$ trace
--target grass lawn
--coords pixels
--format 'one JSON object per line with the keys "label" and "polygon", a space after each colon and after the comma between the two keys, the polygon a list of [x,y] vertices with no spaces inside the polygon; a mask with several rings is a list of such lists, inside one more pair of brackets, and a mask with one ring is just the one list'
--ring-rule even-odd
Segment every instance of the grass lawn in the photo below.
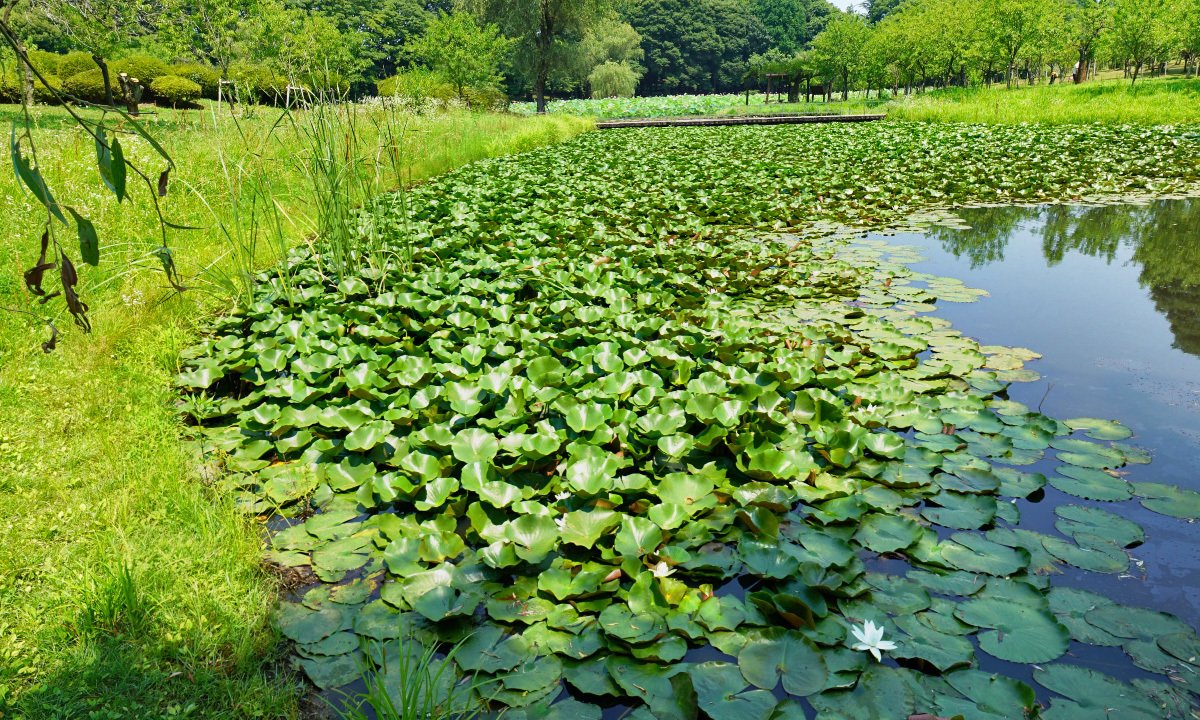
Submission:
{"label": "grass lawn", "polygon": [[[159,244],[147,197],[140,190],[119,207],[95,171],[93,142],[69,123],[59,107],[37,110],[37,139],[43,173],[60,202],[73,204],[94,221],[102,241],[100,267],[80,266],[82,299],[91,305],[93,335],[78,333],[64,311],[52,317],[63,334],[56,353],[43,355],[44,326],[22,315],[0,312],[0,718],[277,718],[297,715],[303,687],[280,662],[282,654],[272,619],[279,586],[261,564],[261,523],[241,515],[213,489],[182,441],[172,385],[180,350],[194,343],[199,322],[230,305],[229,295],[208,267],[229,269],[237,246],[245,256],[248,238],[233,243],[218,229],[218,218],[231,228],[234,208],[245,211],[248,186],[267,181],[285,219],[285,240],[295,243],[312,233],[312,189],[295,154],[299,141],[290,128],[269,132],[280,111],[264,108],[239,125],[206,112],[161,110],[146,121],[179,166],[164,206],[170,221],[207,230],[172,233],[171,243],[189,293],[171,297],[147,252]],[[470,161],[561,141],[589,128],[591,122],[563,116],[535,118],[465,113],[404,117],[404,182],[417,182]],[[0,182],[0,306],[55,313],[61,305],[37,306],[24,288],[20,273],[33,264],[45,214],[7,172]],[[128,154],[159,170],[144,143],[122,136]],[[271,253],[260,243],[249,262],[268,262]],[[11,122],[20,109],[5,105],[0,119]],[[363,132],[379,125],[366,107]],[[380,188],[400,182],[380,170]]]}
{"label": "grass lawn", "polygon": [[1008,89],[1001,85],[985,88],[937,90],[896,100],[884,106],[890,120],[1016,124],[1026,122],[1054,124],[1102,122],[1109,123],[1170,124],[1200,122],[1200,79],[1169,75],[1161,78],[1141,77],[1133,87],[1116,72],[1117,77],[1086,82],[1079,85],[1070,83],[1050,85],[1020,86]]}

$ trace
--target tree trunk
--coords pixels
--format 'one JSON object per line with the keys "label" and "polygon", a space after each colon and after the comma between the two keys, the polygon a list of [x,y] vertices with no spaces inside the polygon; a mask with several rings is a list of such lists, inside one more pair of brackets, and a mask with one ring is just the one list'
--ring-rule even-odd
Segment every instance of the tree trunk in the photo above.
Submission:
{"label": "tree trunk", "polygon": [[1080,51],[1078,65],[1075,72],[1075,76],[1074,80],[1075,84],[1081,84],[1086,78],[1088,60],[1087,57],[1087,48],[1080,48]]}
{"label": "tree trunk", "polygon": [[27,50],[24,41],[18,43],[19,53],[18,62],[21,67],[23,80],[22,85],[23,99],[26,106],[32,106],[34,103],[34,80],[31,68],[22,58],[27,56]]}
{"label": "tree trunk", "polygon": [[100,68],[108,105],[115,108],[115,103],[113,97],[111,85],[111,80],[108,67],[103,57],[93,54],[92,59]]}
{"label": "tree trunk", "polygon": [[539,72],[535,86],[536,112],[539,114],[545,114],[547,111],[547,105],[545,95],[546,78],[544,73]]}
{"label": "tree trunk", "polygon": [[848,70],[843,72],[843,102],[848,101],[848,89],[849,87],[848,82],[849,74]]}
{"label": "tree trunk", "polygon": [[1133,70],[1131,74],[1132,79],[1131,84],[1131,88],[1136,84],[1142,63],[1143,62],[1135,62],[1134,65]]}

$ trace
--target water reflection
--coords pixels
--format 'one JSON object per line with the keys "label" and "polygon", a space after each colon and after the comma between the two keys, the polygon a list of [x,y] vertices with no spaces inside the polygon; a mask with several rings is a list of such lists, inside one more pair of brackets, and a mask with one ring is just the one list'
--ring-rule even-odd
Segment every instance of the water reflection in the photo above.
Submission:
{"label": "water reflection", "polygon": [[1091,207],[1067,206],[970,209],[959,213],[972,227],[971,231],[937,228],[931,233],[948,253],[968,261],[973,270],[1004,260],[1007,245],[1020,234],[1029,233],[1040,237],[1042,254],[1048,266],[1055,267],[1071,252],[1115,262],[1124,248],[1132,252],[1129,262],[1140,266],[1139,284],[1148,291],[1156,310],[1166,318],[1174,338],[1173,347],[1200,358],[1200,200],[1170,200],[1147,204]]}

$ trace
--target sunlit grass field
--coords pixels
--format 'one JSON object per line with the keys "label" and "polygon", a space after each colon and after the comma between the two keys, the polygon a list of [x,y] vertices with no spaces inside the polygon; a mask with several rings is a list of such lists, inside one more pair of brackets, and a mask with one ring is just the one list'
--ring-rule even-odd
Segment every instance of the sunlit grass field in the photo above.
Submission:
{"label": "sunlit grass field", "polygon": [[1079,85],[1070,83],[1050,85],[1018,86],[1010,90],[1001,85],[986,88],[938,90],[898,99],[884,106],[890,120],[1016,124],[1027,122],[1032,123],[1059,124],[1100,122],[1107,123],[1171,124],[1200,122],[1200,79],[1170,76],[1163,78],[1140,78],[1132,88],[1128,80],[1119,77],[1085,82]]}
{"label": "sunlit grass field", "polygon": [[[80,264],[73,236],[60,238],[80,266],[82,299],[91,306],[92,335],[77,331],[57,300],[40,307],[25,289],[20,273],[35,262],[45,212],[8,171],[0,176],[0,306],[48,314],[63,334],[56,353],[42,354],[45,326],[23,315],[0,311],[0,718],[239,718],[295,716],[302,688],[282,664],[272,619],[277,583],[261,565],[261,523],[241,515],[209,483],[182,442],[172,385],[180,351],[194,342],[201,320],[232,303],[219,278],[228,277],[236,244],[246,249],[249,239],[225,236],[250,184],[267,182],[284,219],[284,241],[294,245],[313,233],[313,189],[297,157],[302,141],[273,108],[258,108],[252,118],[214,117],[210,112],[159,110],[145,122],[179,166],[163,205],[169,221],[205,229],[170,232],[169,239],[187,293],[173,294],[149,252],[161,243],[146,189],[130,186],[129,200],[119,206],[96,174],[94,143],[68,121],[62,108],[38,108],[35,135],[43,173],[60,202],[73,204],[94,221],[100,236],[102,261],[96,269]],[[566,116],[533,118],[463,112],[390,117],[403,125],[402,176],[381,175],[380,189],[422,180],[474,160],[559,142],[591,127],[591,122]],[[127,153],[156,175],[161,165],[144,142],[122,135]],[[376,147],[380,118],[367,106],[360,125],[366,147]],[[270,262],[271,245],[259,243],[253,263]],[[12,123],[20,108],[5,106],[0,119]]]}

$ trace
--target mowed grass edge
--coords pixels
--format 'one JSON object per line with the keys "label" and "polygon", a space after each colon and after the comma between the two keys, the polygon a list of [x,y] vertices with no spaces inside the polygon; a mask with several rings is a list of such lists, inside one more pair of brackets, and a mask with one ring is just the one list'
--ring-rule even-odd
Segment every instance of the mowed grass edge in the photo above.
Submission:
{"label": "mowed grass edge", "polygon": [[[62,313],[54,318],[63,335],[56,353],[42,354],[43,326],[22,315],[0,312],[0,710],[5,718],[204,718],[296,717],[304,689],[283,664],[283,648],[272,621],[279,585],[261,565],[263,526],[214,490],[182,439],[172,383],[181,350],[193,344],[203,320],[229,303],[199,290],[169,299],[159,272],[128,264],[155,244],[148,207],[121,205],[102,193],[85,138],[65,122],[62,108],[38,109],[43,169],[61,201],[85,204],[94,217],[109,259],[97,268],[81,267],[84,300],[92,305],[93,335],[82,335]],[[561,141],[590,128],[591,123],[573,118],[527,118],[462,112],[424,118],[414,130],[406,179],[416,182],[472,161]],[[198,196],[181,191],[185,184],[205,190],[205,200],[221,213],[224,175],[213,146],[218,139],[200,115],[159,111],[155,134],[179,164],[181,181],[173,187],[172,221],[212,220]],[[33,309],[19,276],[36,252],[37,209],[9,172],[1,175],[0,305]],[[272,174],[298,242],[305,232],[306,184],[282,147],[274,150]],[[173,237],[178,263],[192,272],[222,259],[228,248],[212,229]],[[264,109],[239,132],[261,133],[279,114]],[[15,108],[0,108],[0,119],[12,120]]]}

